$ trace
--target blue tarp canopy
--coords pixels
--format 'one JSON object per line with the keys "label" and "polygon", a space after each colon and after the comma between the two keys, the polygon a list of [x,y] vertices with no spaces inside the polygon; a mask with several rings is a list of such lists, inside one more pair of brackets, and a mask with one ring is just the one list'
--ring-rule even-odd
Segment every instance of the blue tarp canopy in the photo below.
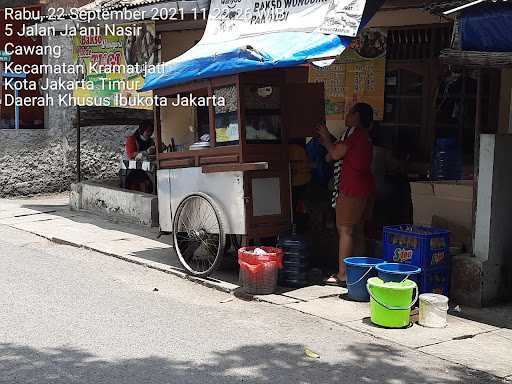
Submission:
{"label": "blue tarp canopy", "polygon": [[198,44],[182,55],[164,64],[164,73],[146,74],[144,86],[140,91],[152,90],[170,86],[194,80],[256,70],[269,69],[299,65],[320,58],[332,58],[342,53],[352,39],[333,35],[328,35],[320,33],[296,32],[280,32],[248,37],[232,41],[213,44]]}
{"label": "blue tarp canopy", "polygon": [[512,7],[507,4],[493,4],[474,7],[464,11],[460,19],[460,32],[461,48],[464,50],[490,52],[512,52]]}

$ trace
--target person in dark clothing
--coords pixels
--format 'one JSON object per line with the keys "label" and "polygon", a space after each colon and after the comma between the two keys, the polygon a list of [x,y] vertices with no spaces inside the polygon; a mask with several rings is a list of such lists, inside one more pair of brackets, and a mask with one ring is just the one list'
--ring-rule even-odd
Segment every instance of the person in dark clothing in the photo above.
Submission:
{"label": "person in dark clothing", "polygon": [[[127,138],[125,148],[125,158],[128,160],[145,160],[151,155],[155,154],[155,143],[152,137],[154,131],[153,124],[150,120],[143,120],[134,134]],[[151,181],[145,171],[138,169],[133,169],[128,171],[126,183],[128,189],[149,193],[153,192],[153,186]]]}
{"label": "person in dark clothing", "polygon": [[383,226],[407,224],[412,222],[412,204],[410,188],[405,169],[405,160],[399,159],[405,152],[399,145],[395,144],[385,129],[384,129],[375,121],[371,128],[370,133],[373,145],[373,162],[372,166],[377,188],[376,199],[374,207],[374,214],[372,222],[372,237],[376,239],[380,239]]}

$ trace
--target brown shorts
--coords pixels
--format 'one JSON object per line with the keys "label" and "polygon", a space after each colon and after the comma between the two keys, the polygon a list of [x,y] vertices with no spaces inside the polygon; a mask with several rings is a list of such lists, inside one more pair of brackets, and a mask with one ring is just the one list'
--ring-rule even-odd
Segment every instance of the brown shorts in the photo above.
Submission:
{"label": "brown shorts", "polygon": [[336,213],[336,222],[337,226],[355,226],[370,218],[372,209],[372,199],[368,197],[349,197],[340,195],[337,200],[335,209]]}

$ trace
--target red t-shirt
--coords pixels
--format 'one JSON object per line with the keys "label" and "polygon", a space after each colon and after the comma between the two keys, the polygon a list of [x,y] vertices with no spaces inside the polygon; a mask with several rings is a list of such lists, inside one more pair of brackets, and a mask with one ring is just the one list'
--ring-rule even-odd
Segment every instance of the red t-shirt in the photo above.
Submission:
{"label": "red t-shirt", "polygon": [[369,136],[365,130],[358,128],[346,139],[342,143],[348,147],[347,152],[343,159],[342,164],[340,187],[340,194],[351,197],[366,197],[374,195],[376,191],[376,187],[374,177],[372,171],[373,147]]}
{"label": "red t-shirt", "polygon": [[125,147],[126,155],[128,158],[128,160],[132,160],[136,157],[135,156],[138,151],[138,147],[137,142],[135,135],[132,135],[128,137],[127,138]]}

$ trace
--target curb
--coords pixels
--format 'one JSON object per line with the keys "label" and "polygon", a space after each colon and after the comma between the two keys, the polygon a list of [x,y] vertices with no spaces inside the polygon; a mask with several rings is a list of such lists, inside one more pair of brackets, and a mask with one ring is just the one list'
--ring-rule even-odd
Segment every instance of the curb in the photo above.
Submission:
{"label": "curb", "polygon": [[44,238],[56,244],[71,246],[76,248],[80,248],[96,252],[108,256],[139,265],[162,272],[202,285],[209,288],[212,288],[225,293],[233,294],[239,287],[233,284],[222,282],[213,281],[212,279],[204,279],[190,275],[179,269],[168,265],[143,259],[142,258],[125,256],[105,251],[82,244],[72,242],[56,237],[49,237],[30,231],[24,231]]}
{"label": "curb", "polygon": [[58,238],[53,237],[53,238],[48,239],[54,243],[72,246],[77,248],[81,248],[89,250],[135,264],[139,265],[175,276],[187,280],[200,284],[209,288],[213,288],[219,291],[227,293],[233,293],[239,286],[230,287],[226,286],[222,283],[218,283],[214,281],[200,278],[190,275],[177,268],[164,264],[143,259],[142,258],[125,256],[105,251],[85,245],[71,242]]}

